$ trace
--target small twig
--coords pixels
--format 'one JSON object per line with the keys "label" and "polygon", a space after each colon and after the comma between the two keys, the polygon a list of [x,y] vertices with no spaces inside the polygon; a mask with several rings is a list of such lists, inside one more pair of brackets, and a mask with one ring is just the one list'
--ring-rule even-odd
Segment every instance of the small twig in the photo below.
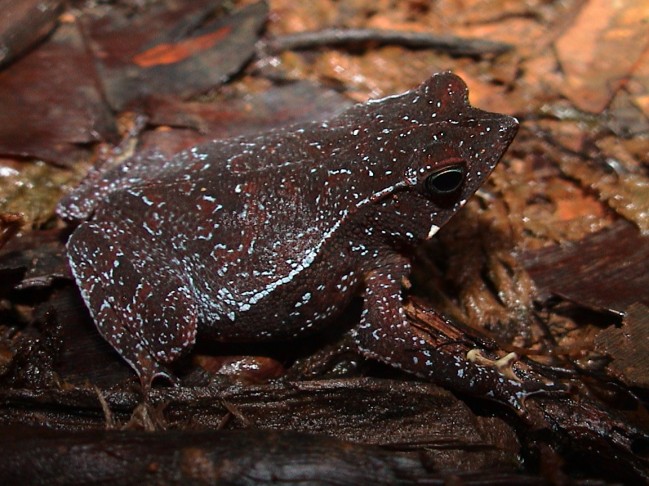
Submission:
{"label": "small twig", "polygon": [[230,402],[225,400],[221,400],[222,404],[226,409],[229,413],[232,416],[239,420],[244,427],[249,428],[255,425],[239,410],[237,406]]}
{"label": "small twig", "polygon": [[436,35],[420,32],[414,32],[374,29],[333,29],[310,31],[276,37],[262,42],[257,48],[258,52],[273,55],[288,50],[304,50],[330,46],[363,44],[364,43],[393,44],[415,49],[433,49],[442,51],[455,56],[473,56],[498,55],[513,49],[512,45],[506,43],[442,35]]}
{"label": "small twig", "polygon": [[115,421],[111,410],[106,400],[102,391],[98,387],[93,385],[93,388],[96,394],[102,409],[104,416],[105,420],[105,424],[106,430],[114,430],[116,427]]}
{"label": "small twig", "polygon": [[0,213],[0,249],[11,239],[17,234],[20,229],[26,222],[23,215],[19,213]]}

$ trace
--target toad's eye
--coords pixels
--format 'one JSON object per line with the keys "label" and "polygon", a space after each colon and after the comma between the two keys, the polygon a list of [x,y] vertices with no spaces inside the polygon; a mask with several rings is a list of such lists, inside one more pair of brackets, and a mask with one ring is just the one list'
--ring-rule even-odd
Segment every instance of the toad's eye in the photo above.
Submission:
{"label": "toad's eye", "polygon": [[449,195],[457,191],[461,186],[465,178],[465,169],[463,165],[456,165],[454,166],[446,167],[431,174],[425,179],[425,189],[432,195]]}

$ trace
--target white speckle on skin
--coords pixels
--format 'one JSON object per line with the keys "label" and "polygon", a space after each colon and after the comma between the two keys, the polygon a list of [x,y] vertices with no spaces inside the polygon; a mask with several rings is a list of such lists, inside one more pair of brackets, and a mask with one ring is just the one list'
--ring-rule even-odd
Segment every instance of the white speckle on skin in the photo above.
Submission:
{"label": "white speckle on skin", "polygon": [[434,224],[431,226],[427,235],[427,239],[429,239],[433,237],[440,229],[440,227]]}

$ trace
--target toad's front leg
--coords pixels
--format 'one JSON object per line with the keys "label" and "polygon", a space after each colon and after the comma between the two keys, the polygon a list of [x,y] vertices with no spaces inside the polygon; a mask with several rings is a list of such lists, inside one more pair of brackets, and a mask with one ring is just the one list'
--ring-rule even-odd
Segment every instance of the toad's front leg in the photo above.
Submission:
{"label": "toad's front leg", "polygon": [[493,400],[508,405],[521,415],[525,414],[523,400],[532,393],[548,390],[556,390],[555,386],[532,381],[522,381],[512,374],[506,375],[494,367],[467,360],[466,355],[452,355],[435,347],[428,333],[409,323],[402,305],[401,281],[408,273],[410,268],[407,259],[396,255],[390,261],[368,273],[365,279],[365,294],[364,307],[360,324],[353,331],[353,336],[363,354],[445,386],[455,391]]}

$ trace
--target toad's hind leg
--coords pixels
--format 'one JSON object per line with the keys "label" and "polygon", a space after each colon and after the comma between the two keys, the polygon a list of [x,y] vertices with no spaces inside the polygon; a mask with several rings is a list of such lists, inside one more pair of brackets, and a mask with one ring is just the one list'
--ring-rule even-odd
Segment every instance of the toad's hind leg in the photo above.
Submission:
{"label": "toad's hind leg", "polygon": [[99,332],[130,365],[137,372],[145,392],[149,389],[153,379],[160,376],[172,378],[163,365],[171,362],[194,344],[197,327],[197,311],[190,291],[181,278],[165,270],[163,256],[152,254],[141,255],[139,251],[146,239],[137,228],[116,229],[114,224],[103,222],[83,223],[73,234],[67,246],[71,267],[84,300],[92,315]]}

